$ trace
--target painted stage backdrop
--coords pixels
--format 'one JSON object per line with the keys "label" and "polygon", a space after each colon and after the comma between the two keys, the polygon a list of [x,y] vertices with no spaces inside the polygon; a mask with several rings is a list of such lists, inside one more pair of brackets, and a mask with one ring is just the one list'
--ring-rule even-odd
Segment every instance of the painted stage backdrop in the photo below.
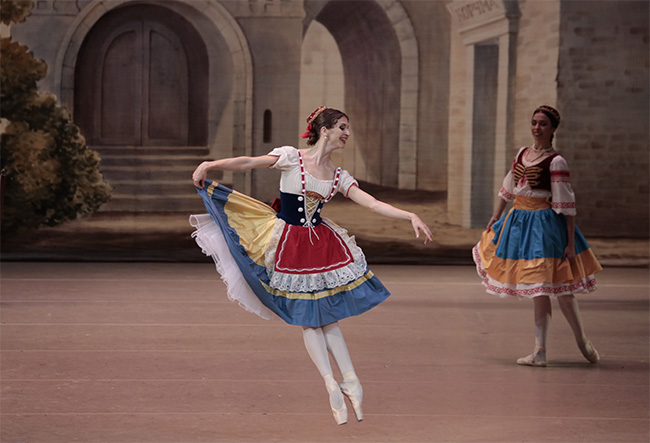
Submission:
{"label": "painted stage backdrop", "polygon": [[[414,238],[408,223],[379,218],[340,197],[327,205],[325,215],[349,229],[372,261],[470,263],[470,250],[493,212],[501,182],[519,148],[531,144],[530,113],[542,103],[556,107],[563,117],[553,144],[568,161],[578,206],[577,223],[589,238],[627,238],[647,243],[649,231],[649,5],[648,1],[496,0],[60,0],[33,1],[2,0],[1,109],[3,187],[2,226],[2,259],[113,260],[205,260],[190,236],[189,214],[205,211],[191,181],[191,173],[202,160],[244,155],[262,155],[281,145],[307,146],[298,136],[305,128],[305,118],[320,104],[338,108],[350,115],[353,137],[335,160],[376,197],[420,214],[433,230],[435,244],[425,247]],[[278,194],[278,173],[270,169],[243,173],[216,172],[209,177],[270,204]]]}

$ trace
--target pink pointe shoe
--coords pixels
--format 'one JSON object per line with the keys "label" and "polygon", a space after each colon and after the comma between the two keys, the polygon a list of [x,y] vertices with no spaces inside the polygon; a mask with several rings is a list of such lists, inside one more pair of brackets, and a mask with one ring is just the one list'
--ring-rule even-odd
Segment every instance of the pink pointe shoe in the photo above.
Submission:
{"label": "pink pointe shoe", "polygon": [[355,373],[344,373],[344,379],[340,386],[341,390],[350,401],[358,421],[363,421],[363,414],[361,405],[363,397],[363,390],[359,380]]}
{"label": "pink pointe shoe", "polygon": [[[346,405],[341,391],[339,386],[333,378],[329,379],[326,379],[326,388],[329,393],[330,405],[334,418],[338,425],[346,424],[348,420],[348,413]],[[341,405],[340,408],[336,406]]]}
{"label": "pink pointe shoe", "polygon": [[543,367],[547,367],[546,356],[546,352],[544,348],[542,348],[525,357],[520,358],[517,360],[517,364],[526,366]]}

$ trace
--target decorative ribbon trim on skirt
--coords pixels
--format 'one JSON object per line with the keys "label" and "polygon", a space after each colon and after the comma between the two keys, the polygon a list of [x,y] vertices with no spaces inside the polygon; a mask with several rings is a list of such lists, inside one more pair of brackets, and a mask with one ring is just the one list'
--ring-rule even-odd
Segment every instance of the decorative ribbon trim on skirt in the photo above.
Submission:
{"label": "decorative ribbon trim on skirt", "polygon": [[[226,283],[229,298],[238,301],[247,309],[267,319],[269,310],[289,324],[311,327],[322,326],[348,317],[362,314],[385,300],[390,294],[376,276],[370,272],[360,249],[354,262],[335,270],[317,274],[299,275],[305,278],[316,276],[328,279],[331,272],[339,272],[355,265],[354,276],[343,283],[330,285],[329,280],[323,289],[290,291],[273,286],[266,266],[266,249],[276,247],[272,240],[279,229],[285,227],[285,222],[277,218],[275,211],[270,207],[250,197],[207,180],[205,189],[196,189],[204,201],[211,222],[193,222],[197,229],[193,235],[203,251],[214,259],[219,272]],[[352,239],[339,228],[337,236],[345,237],[347,247],[351,249],[358,248]],[[305,245],[305,253],[321,253],[313,250],[308,240]],[[356,276],[359,266],[362,270]]]}
{"label": "decorative ribbon trim on skirt", "polygon": [[599,272],[602,268],[579,228],[575,226],[575,260],[567,260],[563,256],[567,241],[567,227],[565,215],[554,213],[548,200],[544,198],[529,198],[517,196],[513,208],[493,225],[492,229],[483,232],[480,242],[473,248],[473,256],[478,272],[488,292],[505,297],[532,297],[542,295],[562,295],[583,292],[590,292],[596,289],[595,273]]}

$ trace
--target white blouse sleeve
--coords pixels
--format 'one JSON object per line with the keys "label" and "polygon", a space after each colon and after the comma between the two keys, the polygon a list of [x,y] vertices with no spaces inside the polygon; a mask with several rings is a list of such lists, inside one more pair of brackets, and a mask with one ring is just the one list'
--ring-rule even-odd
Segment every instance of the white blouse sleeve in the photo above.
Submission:
{"label": "white blouse sleeve", "polygon": [[275,148],[270,152],[266,155],[278,157],[277,158],[276,162],[269,167],[276,169],[283,170],[295,164],[297,157],[297,149],[291,146],[283,146]]}
{"label": "white blouse sleeve", "polygon": [[518,151],[514,159],[511,167],[504,179],[500,190],[498,196],[507,202],[512,202],[515,198],[515,191],[516,185],[514,177],[512,173],[513,168],[515,164],[521,153],[527,147],[521,147]]}
{"label": "white blouse sleeve", "polygon": [[571,216],[576,216],[576,211],[575,195],[571,186],[569,169],[566,161],[562,156],[558,155],[552,161],[550,166],[551,180],[552,208],[556,213]]}
{"label": "white blouse sleeve", "polygon": [[498,194],[498,196],[507,202],[512,202],[515,198],[514,190],[515,188],[515,182],[514,177],[511,169],[507,174],[503,181],[502,186]]}
{"label": "white blouse sleeve", "polygon": [[348,192],[352,186],[358,186],[358,183],[351,175],[347,170],[343,170],[340,179],[339,183],[337,187],[337,191],[343,194],[348,199]]}

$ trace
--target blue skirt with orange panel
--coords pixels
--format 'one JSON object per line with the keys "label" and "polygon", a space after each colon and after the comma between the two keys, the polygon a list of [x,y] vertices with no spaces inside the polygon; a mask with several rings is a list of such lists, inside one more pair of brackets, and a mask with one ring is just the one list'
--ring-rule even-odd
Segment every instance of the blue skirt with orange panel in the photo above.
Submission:
{"label": "blue skirt with orange panel", "polygon": [[[291,223],[293,219],[285,210],[279,214],[271,207],[257,200],[207,179],[204,189],[196,189],[203,200],[208,213],[190,216],[190,223],[197,229],[192,235],[205,254],[212,257],[226,286],[229,298],[237,302],[245,309],[267,319],[275,315],[290,324],[311,327],[317,327],[366,312],[386,299],[391,294],[368,268],[365,257],[353,238],[346,231],[329,220],[318,215],[318,225],[309,227]],[[301,196],[283,195],[283,206],[290,206],[292,200]]]}
{"label": "blue skirt with orange panel", "polygon": [[555,296],[591,292],[597,288],[594,276],[602,268],[579,228],[575,226],[575,261],[563,257],[568,240],[566,216],[555,213],[549,206],[542,209],[519,209],[516,201],[514,207],[491,227],[490,231],[484,231],[479,242],[473,249],[473,257],[478,273],[487,292],[504,298],[515,297]]}

